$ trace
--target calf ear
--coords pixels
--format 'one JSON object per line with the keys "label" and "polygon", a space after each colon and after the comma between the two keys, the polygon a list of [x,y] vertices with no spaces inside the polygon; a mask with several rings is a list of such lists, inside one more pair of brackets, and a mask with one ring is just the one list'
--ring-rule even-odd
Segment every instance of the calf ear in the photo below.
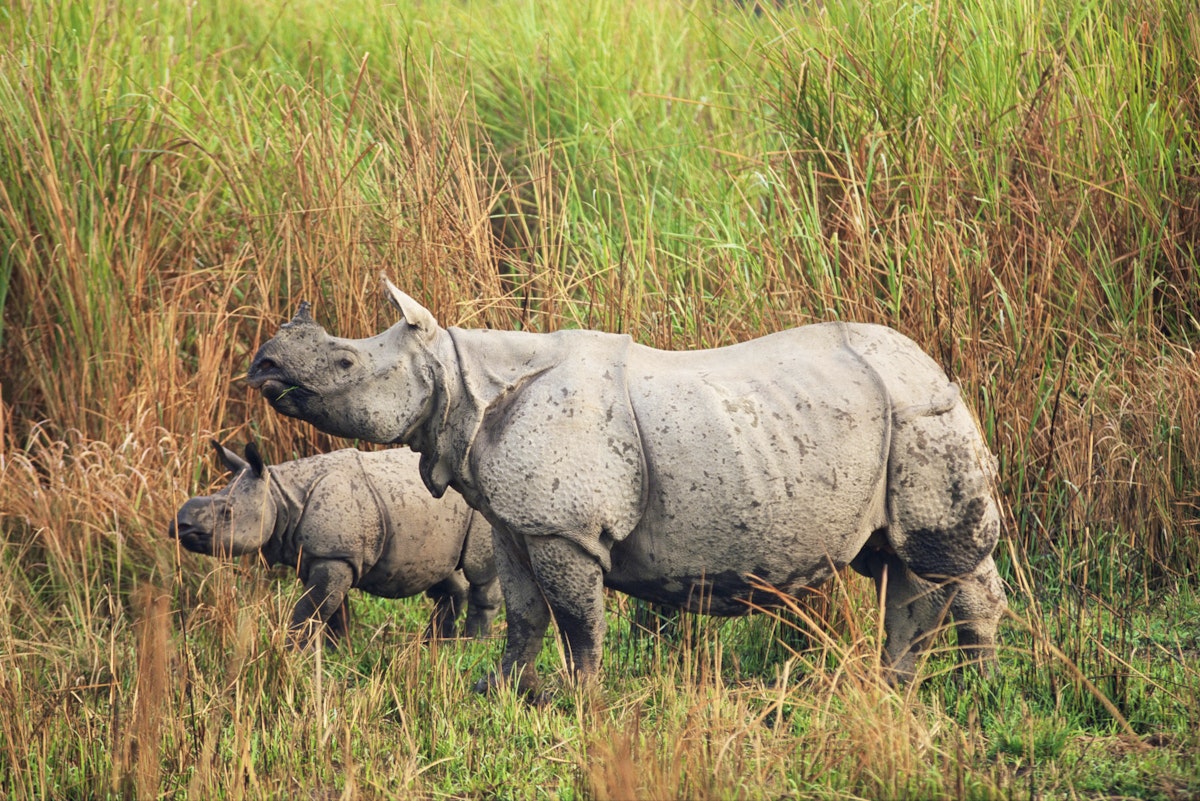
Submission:
{"label": "calf ear", "polygon": [[253,442],[248,442],[244,449],[244,453],[249,466],[257,477],[262,477],[265,473],[265,464],[259,451],[257,445]]}
{"label": "calf ear", "polygon": [[219,461],[230,471],[236,473],[250,466],[242,458],[232,451],[224,447],[219,441],[212,439],[210,441],[216,452]]}
{"label": "calf ear", "polygon": [[435,316],[414,299],[391,283],[385,275],[381,275],[381,280],[383,284],[386,297],[401,313],[405,321],[412,327],[426,337],[437,331],[438,325]]}

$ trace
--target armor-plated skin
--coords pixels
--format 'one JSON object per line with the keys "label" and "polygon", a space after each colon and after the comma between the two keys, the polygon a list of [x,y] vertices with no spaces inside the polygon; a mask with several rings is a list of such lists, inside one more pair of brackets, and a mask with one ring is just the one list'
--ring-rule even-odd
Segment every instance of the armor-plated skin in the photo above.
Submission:
{"label": "armor-plated skin", "polygon": [[186,550],[212,556],[259,554],[268,563],[294,567],[307,590],[294,611],[290,629],[298,642],[307,644],[320,626],[331,645],[347,634],[347,592],[351,588],[386,598],[405,598],[424,592],[436,603],[425,637],[454,637],[459,611],[468,606],[464,633],[471,637],[487,634],[501,597],[489,525],[456,494],[433,499],[418,480],[418,458],[407,449],[365,453],[351,448],[267,467],[253,444],[246,445],[245,460],[213,440],[219,460],[234,476],[228,485],[214,495],[189,498],[171,522],[169,532]]}
{"label": "armor-plated skin", "polygon": [[918,655],[948,612],[957,623],[959,643],[973,662],[989,662],[1006,597],[991,556],[999,536],[1000,516],[994,497],[994,461],[956,387],[912,341],[887,327],[842,322],[805,326],[721,349],[671,353],[637,345],[629,337],[582,330],[543,334],[441,328],[426,309],[385,280],[388,297],[405,318],[380,335],[358,341],[331,337],[310,317],[307,305],[255,357],[247,378],[277,410],[335,435],[410,445],[421,454],[421,475],[435,497],[453,486],[493,524],[509,631],[500,675],[481,682],[480,690],[511,676],[526,690],[537,685],[532,666],[553,611],[575,672],[586,676],[598,669],[604,626],[604,585],[652,602],[716,615],[739,615],[776,598],[755,588],[765,583],[788,595],[802,594],[846,564],[875,579],[884,594],[888,657],[899,678],[911,675]]}

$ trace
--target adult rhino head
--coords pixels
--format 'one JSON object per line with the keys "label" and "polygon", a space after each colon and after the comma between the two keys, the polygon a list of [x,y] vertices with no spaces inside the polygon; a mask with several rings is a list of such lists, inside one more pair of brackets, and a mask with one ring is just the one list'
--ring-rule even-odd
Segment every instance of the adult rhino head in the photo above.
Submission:
{"label": "adult rhino head", "polygon": [[894,678],[907,677],[948,612],[958,627],[958,642],[969,662],[989,662],[1006,596],[991,556],[1001,530],[992,457],[955,384],[912,340],[884,326],[837,322],[800,327],[724,348],[674,353],[641,346],[625,336],[592,331],[562,331],[550,334],[441,328],[429,312],[385,280],[387,294],[404,318],[379,336],[358,340],[332,338],[313,322],[305,309],[256,355],[247,377],[278,410],[331,433],[411,446],[421,454],[421,476],[436,496],[452,485],[492,524],[509,626],[500,675],[481,682],[480,690],[511,678],[528,691],[537,685],[533,667],[552,616],[559,628],[573,670],[583,678],[598,670],[605,625],[605,586],[663,606],[716,615],[740,615],[811,590],[846,565],[874,579],[885,604],[886,647]]}
{"label": "adult rhino head", "polygon": [[[311,315],[309,303],[303,302],[294,318],[256,352],[247,379],[279,413],[311,422],[315,427],[337,436],[383,443],[409,443],[419,422],[428,416],[437,399],[435,376],[439,357],[427,347],[438,327],[432,316],[413,301],[403,322],[370,339],[353,340],[329,336]],[[392,294],[393,302],[405,311],[397,295]],[[390,289],[407,299],[399,290],[388,284]]]}

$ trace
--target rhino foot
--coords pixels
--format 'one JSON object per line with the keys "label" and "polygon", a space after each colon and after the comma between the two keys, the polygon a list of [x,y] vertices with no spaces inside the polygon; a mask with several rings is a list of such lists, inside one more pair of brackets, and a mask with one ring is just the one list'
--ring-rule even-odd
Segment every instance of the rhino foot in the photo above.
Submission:
{"label": "rhino foot", "polygon": [[520,671],[514,686],[512,676],[505,676],[500,673],[492,672],[479,680],[474,687],[475,692],[482,695],[489,696],[510,686],[530,705],[539,708],[546,706],[552,698],[552,694],[547,691],[541,689],[540,682],[532,668],[527,666]]}

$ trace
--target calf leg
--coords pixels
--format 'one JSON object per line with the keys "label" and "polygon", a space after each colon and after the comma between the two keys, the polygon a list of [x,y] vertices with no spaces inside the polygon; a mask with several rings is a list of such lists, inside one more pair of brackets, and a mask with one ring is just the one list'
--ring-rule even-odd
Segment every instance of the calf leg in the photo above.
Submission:
{"label": "calf leg", "polygon": [[344,594],[342,602],[326,622],[325,635],[325,644],[336,649],[338,643],[349,637],[350,614],[348,594]]}
{"label": "calf leg", "polygon": [[600,667],[602,643],[606,627],[603,592],[603,573],[598,561],[570,540],[551,536],[538,536],[527,539],[533,572],[558,625],[573,675],[585,680],[595,675]]}
{"label": "calf leg", "polygon": [[427,590],[426,595],[434,601],[434,610],[429,624],[423,636],[425,640],[454,638],[456,631],[456,622],[460,611],[465,604],[468,591],[468,582],[461,571],[455,571],[447,578]]}
{"label": "calf leg", "polygon": [[468,609],[465,624],[465,637],[479,637],[487,634],[499,608],[502,598],[501,585],[493,555],[493,535],[491,527],[478,513],[473,513],[473,518],[467,536],[462,565],[463,572],[470,584]]}
{"label": "calf leg", "polygon": [[310,569],[304,594],[294,609],[290,629],[290,636],[294,646],[306,647],[312,643],[318,626],[325,630],[327,644],[336,646],[339,638],[344,637],[346,633],[347,615],[344,609],[347,593],[353,582],[353,572],[349,564],[335,560],[316,562]]}
{"label": "calf leg", "polygon": [[499,676],[492,674],[480,680],[475,687],[477,692],[486,693],[500,683],[515,680],[517,689],[522,693],[533,694],[538,686],[535,664],[550,618],[550,611],[529,563],[529,556],[520,539],[497,528],[494,532],[495,557],[506,609],[507,625],[506,643]]}

